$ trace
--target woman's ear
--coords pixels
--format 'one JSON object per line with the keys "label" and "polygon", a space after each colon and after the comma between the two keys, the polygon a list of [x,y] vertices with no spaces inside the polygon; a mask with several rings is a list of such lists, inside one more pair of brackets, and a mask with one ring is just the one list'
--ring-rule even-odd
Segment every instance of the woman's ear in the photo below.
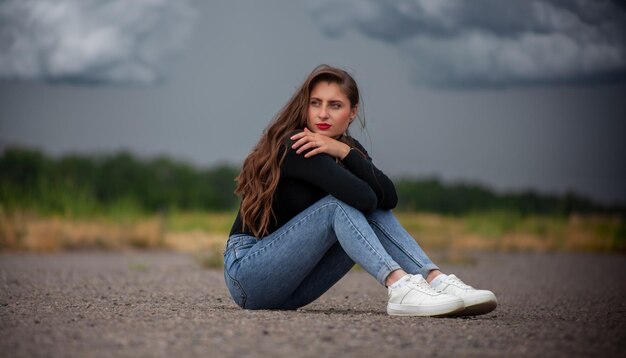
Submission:
{"label": "woman's ear", "polygon": [[350,123],[356,118],[358,111],[358,105],[355,105],[355,106],[351,108],[350,115]]}

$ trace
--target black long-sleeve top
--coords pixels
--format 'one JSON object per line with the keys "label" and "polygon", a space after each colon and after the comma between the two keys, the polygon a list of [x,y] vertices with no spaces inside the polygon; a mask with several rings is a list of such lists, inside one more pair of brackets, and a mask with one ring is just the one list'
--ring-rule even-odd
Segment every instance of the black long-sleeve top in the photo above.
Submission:
{"label": "black long-sleeve top", "polygon": [[[301,212],[325,196],[329,194],[364,213],[370,212],[377,208],[384,209],[393,209],[397,203],[397,196],[393,182],[381,171],[375,167],[367,152],[357,140],[353,139],[354,145],[347,156],[339,164],[335,158],[325,153],[315,155],[309,158],[305,158],[303,153],[297,154],[295,149],[291,149],[291,140],[286,141],[281,149],[288,151],[281,166],[280,178],[274,195],[272,207],[276,220],[271,220],[268,229],[268,234],[270,234]],[[252,235],[248,230],[242,230],[242,220],[239,212],[231,229],[230,235],[242,233]],[[365,155],[359,154],[355,148]]]}

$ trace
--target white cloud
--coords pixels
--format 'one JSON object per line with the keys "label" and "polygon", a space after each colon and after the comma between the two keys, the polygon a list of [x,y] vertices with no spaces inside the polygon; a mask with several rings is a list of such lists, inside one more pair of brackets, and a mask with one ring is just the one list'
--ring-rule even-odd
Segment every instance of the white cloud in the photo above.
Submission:
{"label": "white cloud", "polygon": [[409,64],[415,82],[441,86],[489,86],[543,83],[591,83],[601,81],[623,81],[626,77],[626,3],[622,1],[564,0],[398,0],[394,1],[360,0],[309,0],[309,7],[315,23],[329,36],[340,36],[347,31],[354,30],[366,36],[394,44]]}
{"label": "white cloud", "polygon": [[167,60],[179,49],[190,31],[194,18],[194,12],[188,0],[108,0],[7,0],[0,3],[0,77],[5,79],[129,83],[150,83],[160,79]]}

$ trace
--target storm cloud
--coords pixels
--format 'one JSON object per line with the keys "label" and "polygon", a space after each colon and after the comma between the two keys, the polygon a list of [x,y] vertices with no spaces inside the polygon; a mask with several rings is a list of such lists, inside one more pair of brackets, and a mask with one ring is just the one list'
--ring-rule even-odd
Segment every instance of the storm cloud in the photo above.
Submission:
{"label": "storm cloud", "polygon": [[574,83],[584,84],[626,81],[626,4],[623,0],[605,1],[583,0],[445,0],[409,0],[387,1],[365,0],[310,0],[308,4],[314,21],[327,36],[340,37],[350,30],[390,44],[398,49],[409,66],[414,82],[439,86],[498,86],[502,85]]}
{"label": "storm cloud", "polygon": [[190,30],[195,16],[188,0],[108,0],[5,0],[0,3],[0,79],[21,80],[41,80],[57,82],[132,83],[151,83],[161,79],[169,59],[182,45]]}

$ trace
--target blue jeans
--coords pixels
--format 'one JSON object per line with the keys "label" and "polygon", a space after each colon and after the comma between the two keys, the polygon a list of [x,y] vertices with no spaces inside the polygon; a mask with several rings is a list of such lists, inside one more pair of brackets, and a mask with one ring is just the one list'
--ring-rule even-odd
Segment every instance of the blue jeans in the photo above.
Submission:
{"label": "blue jeans", "polygon": [[420,274],[426,278],[429,271],[437,268],[416,242],[399,223],[391,211],[377,209],[367,215],[331,196],[326,196],[296,216],[277,230],[261,240],[249,235],[240,234],[229,237],[224,254],[224,273],[226,284],[235,302],[245,309],[296,309],[313,302],[337,282],[357,263],[384,286],[387,275],[400,267],[410,274]]}

